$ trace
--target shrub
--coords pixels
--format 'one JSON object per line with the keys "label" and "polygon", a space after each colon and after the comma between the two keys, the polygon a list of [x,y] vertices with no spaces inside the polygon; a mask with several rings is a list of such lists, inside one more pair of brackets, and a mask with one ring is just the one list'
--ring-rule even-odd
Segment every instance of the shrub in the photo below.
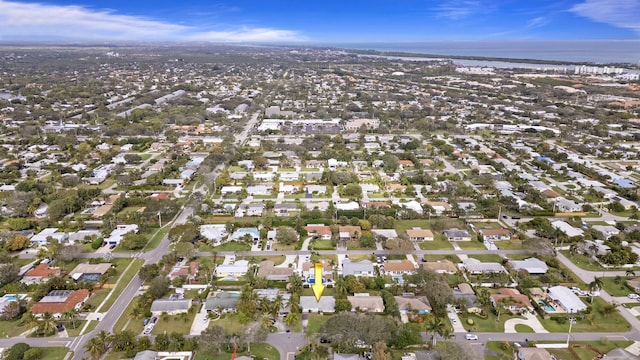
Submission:
{"label": "shrub", "polygon": [[29,348],[24,354],[23,360],[37,360],[41,358],[43,354],[42,349],[38,348]]}
{"label": "shrub", "polygon": [[5,360],[23,360],[24,358],[25,353],[30,349],[29,345],[25,343],[16,343],[10,348],[8,352],[4,357]]}

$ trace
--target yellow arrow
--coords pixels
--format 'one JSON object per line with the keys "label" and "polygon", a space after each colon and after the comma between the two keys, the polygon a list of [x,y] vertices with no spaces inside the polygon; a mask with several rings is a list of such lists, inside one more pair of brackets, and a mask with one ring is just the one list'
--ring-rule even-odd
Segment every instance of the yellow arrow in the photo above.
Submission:
{"label": "yellow arrow", "polygon": [[322,263],[316,263],[314,266],[314,284],[312,285],[312,289],[314,293],[316,300],[319,302],[321,296],[325,287],[322,282],[323,278],[323,267]]}

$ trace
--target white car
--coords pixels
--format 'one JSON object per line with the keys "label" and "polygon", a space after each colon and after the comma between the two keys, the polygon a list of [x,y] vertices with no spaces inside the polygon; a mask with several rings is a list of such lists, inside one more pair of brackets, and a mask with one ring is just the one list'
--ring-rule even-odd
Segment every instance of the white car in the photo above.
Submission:
{"label": "white car", "polygon": [[474,334],[466,334],[466,339],[469,340],[478,340],[478,336]]}
{"label": "white car", "polygon": [[640,299],[640,295],[639,295],[635,293],[632,293],[627,295],[627,297],[630,299]]}

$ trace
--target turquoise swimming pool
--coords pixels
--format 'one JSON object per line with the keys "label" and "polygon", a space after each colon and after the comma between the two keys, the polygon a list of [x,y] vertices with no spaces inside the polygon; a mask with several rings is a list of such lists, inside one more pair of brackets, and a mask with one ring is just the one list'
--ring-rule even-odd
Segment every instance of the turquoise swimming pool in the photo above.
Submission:
{"label": "turquoise swimming pool", "polygon": [[537,302],[546,312],[554,312],[555,310],[555,308],[544,301],[539,299]]}

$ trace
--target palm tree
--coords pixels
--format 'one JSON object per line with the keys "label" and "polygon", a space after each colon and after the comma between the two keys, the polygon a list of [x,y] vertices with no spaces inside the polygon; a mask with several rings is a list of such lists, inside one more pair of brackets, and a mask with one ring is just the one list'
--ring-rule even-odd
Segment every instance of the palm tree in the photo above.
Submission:
{"label": "palm tree", "polygon": [[112,342],[112,335],[108,332],[104,330],[101,330],[94,338],[101,344],[103,351],[103,353],[107,351],[110,347]]}
{"label": "palm tree", "polygon": [[85,344],[84,349],[89,353],[90,357],[90,359],[99,359],[105,352],[106,351],[103,343],[98,338],[94,337],[89,339],[89,341]]}
{"label": "palm tree", "polygon": [[43,335],[48,335],[54,332],[55,326],[55,319],[51,313],[45,312],[40,320],[40,323],[39,328],[42,332]]}
{"label": "palm tree", "polygon": [[626,276],[628,277],[635,276],[635,272],[632,270],[630,269],[626,271]]}
{"label": "palm tree", "polygon": [[346,297],[347,293],[347,285],[343,277],[339,276],[335,277],[334,278],[334,286],[335,290],[336,298],[342,298]]}
{"label": "palm tree", "polygon": [[433,349],[436,345],[436,339],[435,335],[438,334],[442,333],[445,326],[444,322],[440,318],[434,317],[431,321],[427,323],[426,327],[427,333],[430,333],[432,338],[432,347]]}
{"label": "palm tree", "polygon": [[284,319],[285,324],[290,328],[298,321],[300,315],[299,314],[299,313],[294,312],[290,312]]}
{"label": "palm tree", "polygon": [[270,311],[271,309],[271,316],[275,319],[277,318],[281,308],[283,307],[284,303],[284,299],[282,295],[277,295],[275,299],[272,301]]}
{"label": "palm tree", "polygon": [[595,292],[599,290],[602,289],[603,285],[603,281],[602,278],[596,277],[594,277],[594,279],[590,284],[589,282],[589,287],[591,291],[591,296],[590,298],[592,303],[593,299],[594,293]]}
{"label": "palm tree", "polygon": [[23,317],[24,321],[28,322],[29,324],[29,329],[32,330],[34,329],[36,322],[37,324],[38,318],[31,312],[27,312]]}

